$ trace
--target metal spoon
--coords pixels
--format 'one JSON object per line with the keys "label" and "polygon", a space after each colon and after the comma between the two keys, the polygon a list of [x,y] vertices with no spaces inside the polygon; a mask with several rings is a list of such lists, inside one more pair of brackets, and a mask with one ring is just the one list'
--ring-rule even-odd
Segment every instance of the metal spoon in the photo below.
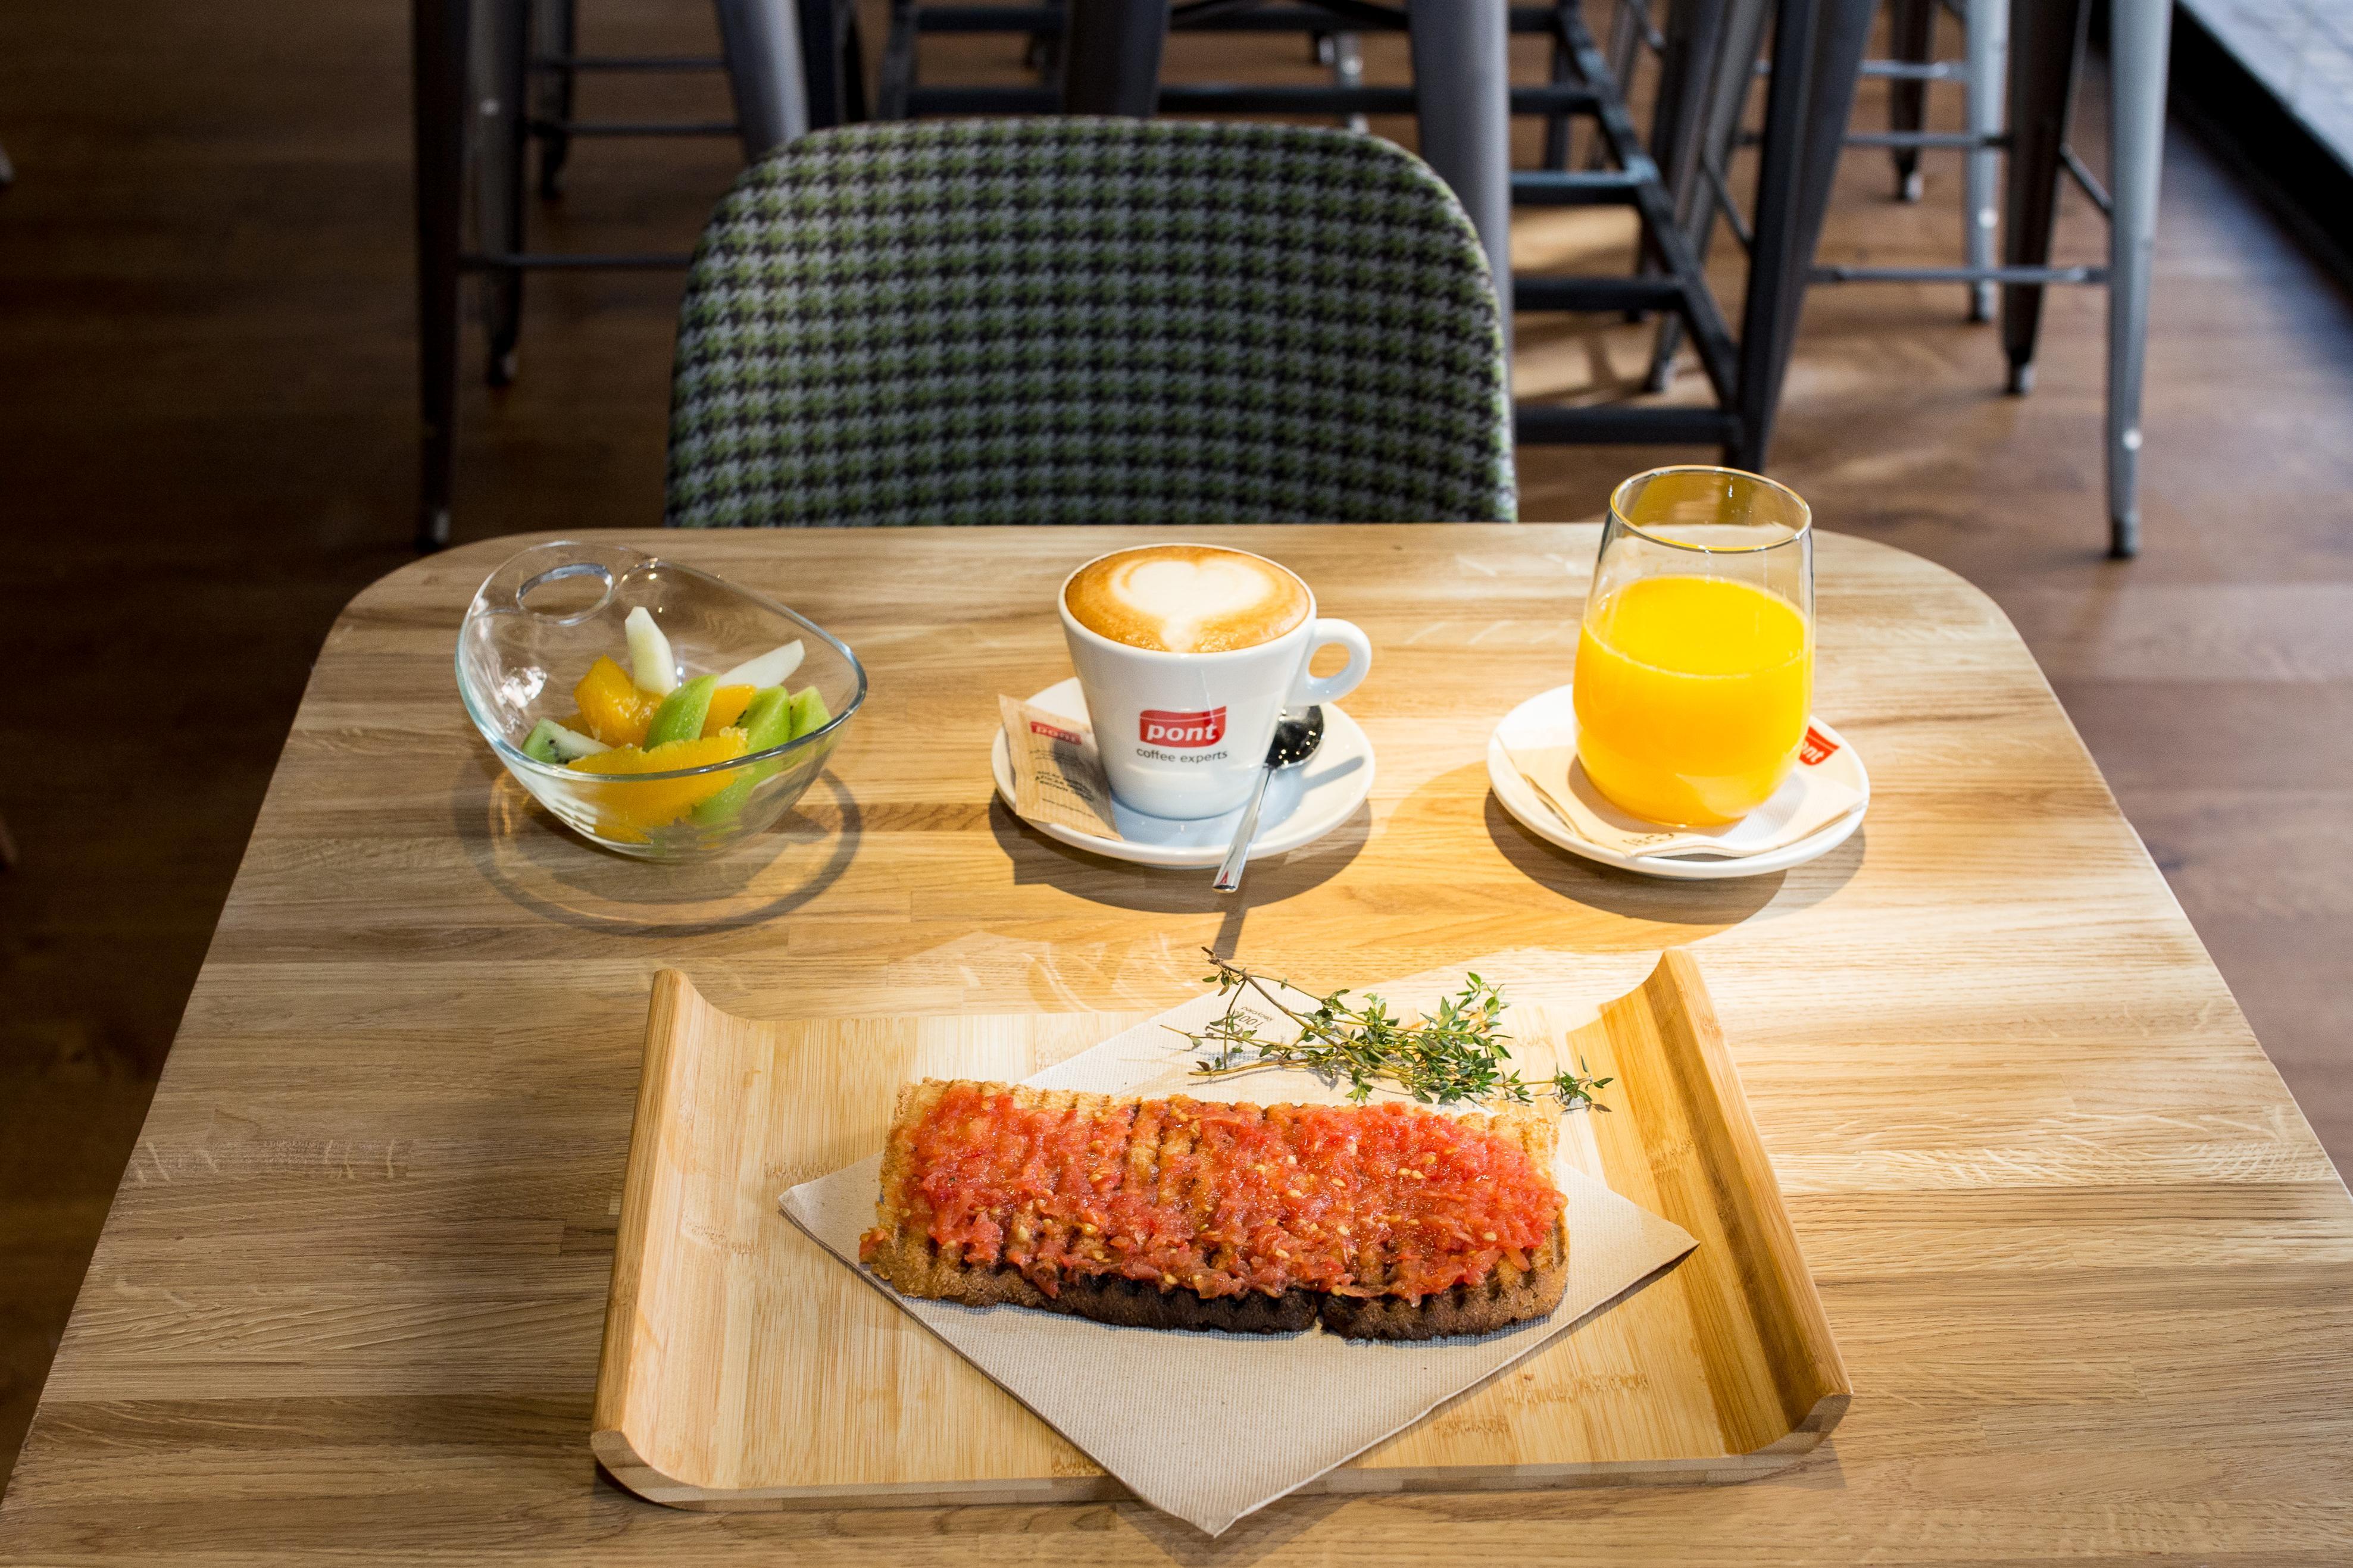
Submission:
{"label": "metal spoon", "polygon": [[1320,745],[1325,729],[1321,706],[1311,706],[1300,716],[1286,714],[1279,720],[1266,757],[1229,849],[1217,872],[1212,888],[1224,893],[1238,890],[1259,819],[1265,790],[1276,771],[1302,765],[1311,758]]}

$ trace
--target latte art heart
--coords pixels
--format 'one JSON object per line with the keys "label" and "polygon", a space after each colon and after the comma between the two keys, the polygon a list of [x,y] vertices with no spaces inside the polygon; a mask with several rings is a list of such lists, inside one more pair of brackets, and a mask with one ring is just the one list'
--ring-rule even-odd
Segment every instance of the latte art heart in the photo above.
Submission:
{"label": "latte art heart", "polygon": [[1109,590],[1145,617],[1157,621],[1163,645],[1175,651],[1196,651],[1201,626],[1249,615],[1279,595],[1279,587],[1268,575],[1229,556],[1196,562],[1164,558],[1139,560],[1113,574]]}
{"label": "latte art heart", "polygon": [[1252,647],[1284,635],[1306,618],[1311,601],[1303,584],[1285,568],[1247,552],[1195,545],[1146,546],[1109,555],[1082,569],[1071,581],[1065,596],[1073,617],[1092,631],[1132,647],[1179,653],[1208,653]]}

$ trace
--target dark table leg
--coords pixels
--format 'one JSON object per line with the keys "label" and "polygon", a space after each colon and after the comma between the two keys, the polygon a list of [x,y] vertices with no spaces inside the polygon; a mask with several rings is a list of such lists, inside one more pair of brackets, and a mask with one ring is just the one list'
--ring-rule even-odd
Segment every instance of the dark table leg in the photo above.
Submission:
{"label": "dark table leg", "polygon": [[1156,109],[1161,62],[1168,19],[1168,0],[1076,0],[1070,7],[1063,48],[1063,110],[1068,114],[1150,118]]}
{"label": "dark table leg", "polygon": [[564,64],[551,66],[541,75],[540,118],[550,127],[540,134],[539,195],[549,200],[561,195],[565,169],[570,149],[570,136],[561,128],[574,118],[577,72],[569,62],[577,55],[576,0],[534,0],[533,31],[534,50]]}
{"label": "dark table leg", "polygon": [[449,536],[454,447],[461,218],[461,162],[465,124],[464,63],[470,17],[470,0],[412,0],[412,46],[421,426],[419,495],[416,542],[421,552],[446,545]]}
{"label": "dark table leg", "polygon": [[1776,23],[1738,371],[1741,435],[1725,451],[1728,464],[1752,471],[1763,468],[1817,242],[1824,221],[1875,6],[1874,0],[1783,0]]}
{"label": "dark table leg", "polygon": [[835,127],[849,122],[841,63],[844,33],[836,0],[797,0],[798,36],[805,77],[806,112],[809,130]]}
{"label": "dark table leg", "polygon": [[[1942,0],[1891,0],[1891,49],[1894,59],[1908,64],[1926,64],[1934,58],[1934,23]],[[1925,129],[1926,84],[1917,79],[1896,79],[1890,83],[1889,126],[1895,132],[1917,132]],[[1896,179],[1896,198],[1905,202],[1918,202],[1924,194],[1917,147],[1897,147],[1891,150]]]}
{"label": "dark table leg", "polygon": [[[485,91],[480,93],[477,111],[476,174],[480,248],[490,257],[509,257],[525,252],[525,166],[529,142],[527,103],[531,23],[527,0],[490,0],[480,18],[486,23],[482,63]],[[504,387],[515,379],[525,274],[519,267],[493,265],[485,268],[481,300],[488,343],[485,374],[489,386]]]}
{"label": "dark table leg", "polygon": [[[2002,237],[2006,265],[2046,267],[2052,252],[2062,151],[2071,113],[2088,18],[2086,0],[2011,0],[2008,112],[2011,136]],[[2000,289],[2000,329],[2009,366],[2008,390],[2015,395],[2031,391],[2044,289],[2040,284],[2010,284]]]}

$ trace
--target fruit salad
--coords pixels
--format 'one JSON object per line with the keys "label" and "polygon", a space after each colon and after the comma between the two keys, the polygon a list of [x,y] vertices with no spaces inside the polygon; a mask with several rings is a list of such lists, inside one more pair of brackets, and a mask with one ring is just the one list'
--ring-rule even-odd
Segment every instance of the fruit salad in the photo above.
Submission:
{"label": "fruit salad", "polygon": [[523,743],[524,752],[543,763],[617,781],[614,787],[596,793],[600,834],[642,842],[653,830],[689,818],[702,826],[723,826],[734,820],[756,784],[782,767],[781,758],[742,769],[621,784],[633,775],[666,773],[723,763],[776,747],[823,728],[833,716],[814,686],[790,691],[786,683],[803,660],[803,644],[793,641],[723,673],[681,678],[673,650],[649,612],[632,609],[625,623],[628,668],[609,656],[598,658],[573,690],[577,713],[565,721],[542,720]]}

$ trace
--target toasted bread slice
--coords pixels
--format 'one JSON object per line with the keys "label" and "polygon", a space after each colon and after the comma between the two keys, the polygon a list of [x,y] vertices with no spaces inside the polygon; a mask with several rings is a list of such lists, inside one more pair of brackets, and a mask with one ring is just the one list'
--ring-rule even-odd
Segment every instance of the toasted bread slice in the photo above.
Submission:
{"label": "toasted bread slice", "polygon": [[[1482,1280],[1410,1300],[1398,1294],[1341,1295],[1303,1288],[1207,1297],[1173,1282],[1133,1279],[1115,1274],[1064,1274],[1050,1295],[1012,1264],[976,1268],[941,1249],[913,1209],[913,1132],[955,1084],[930,1079],[902,1087],[881,1170],[877,1227],[870,1233],[863,1258],[878,1276],[905,1295],[975,1306],[1013,1305],[1071,1314],[1123,1326],[1267,1333],[1299,1332],[1319,1321],[1332,1332],[1356,1339],[1406,1340],[1485,1333],[1552,1312],[1565,1291],[1567,1237],[1558,1220],[1525,1269],[1501,1259]],[[1015,1086],[976,1085],[989,1091],[1009,1093],[1024,1110],[1093,1117],[1132,1109],[1135,1115],[1124,1175],[1128,1182],[1159,1184],[1159,1197],[1206,1213],[1215,1195],[1206,1191],[1177,1193],[1167,1184],[1191,1136],[1181,1120],[1164,1129],[1157,1117],[1159,1102]],[[1550,1113],[1527,1106],[1460,1119],[1519,1146],[1548,1180],[1552,1169],[1556,1122]],[[1385,1282],[1385,1262],[1369,1247],[1354,1258],[1357,1285],[1377,1291]],[[1226,1110],[1279,1116],[1295,1108],[1234,1106]],[[1065,1237],[1059,1239],[1086,1249],[1089,1240]]]}

